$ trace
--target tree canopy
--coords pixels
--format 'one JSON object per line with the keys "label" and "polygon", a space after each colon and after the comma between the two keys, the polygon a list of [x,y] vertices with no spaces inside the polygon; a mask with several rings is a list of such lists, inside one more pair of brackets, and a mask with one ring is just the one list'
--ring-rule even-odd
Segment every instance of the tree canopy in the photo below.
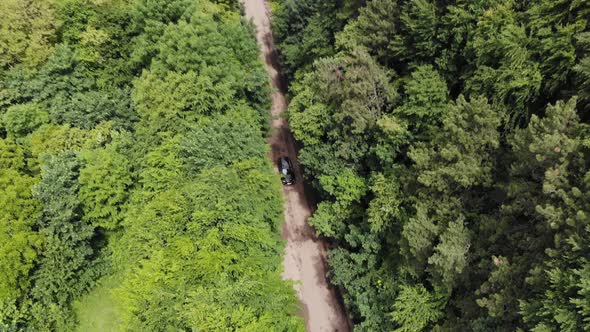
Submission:
{"label": "tree canopy", "polygon": [[283,243],[279,236],[282,208],[279,179],[266,161],[269,94],[268,82],[251,25],[242,20],[238,1],[176,0],[91,0],[11,1],[0,2],[0,236],[0,331],[74,331],[93,326],[89,319],[103,320],[104,325],[122,331],[200,330],[300,331],[304,329],[292,283],[281,280]]}
{"label": "tree canopy", "polygon": [[588,152],[588,103],[590,4],[586,1],[486,1],[392,0],[318,2],[275,0],[274,24],[280,55],[290,81],[289,123],[301,147],[300,158],[308,178],[322,197],[310,223],[333,244],[329,259],[331,281],[343,290],[343,299],[357,331],[590,331],[587,281],[589,244],[587,212]]}

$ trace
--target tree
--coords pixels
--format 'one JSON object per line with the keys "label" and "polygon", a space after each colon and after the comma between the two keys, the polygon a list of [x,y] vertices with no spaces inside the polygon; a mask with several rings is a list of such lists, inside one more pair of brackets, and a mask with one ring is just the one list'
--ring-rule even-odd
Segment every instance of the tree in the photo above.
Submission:
{"label": "tree", "polygon": [[95,265],[93,257],[95,253],[90,243],[94,233],[94,227],[82,219],[82,207],[77,196],[79,189],[78,177],[80,165],[74,154],[69,151],[57,156],[46,155],[41,168],[41,181],[34,194],[44,204],[42,215],[38,223],[39,231],[45,239],[38,262],[39,266],[33,275],[33,286],[31,290],[31,295],[33,302],[31,308],[31,326],[36,329],[69,329],[74,323],[70,307],[73,300],[89,289],[100,272]]}
{"label": "tree", "polygon": [[257,113],[247,107],[236,106],[231,112],[201,119],[180,141],[181,156],[188,174],[194,175],[202,170],[221,165],[227,166],[253,158],[263,159],[267,152],[267,148],[261,139],[263,135],[260,129]]}
{"label": "tree", "polygon": [[360,9],[359,17],[346,26],[341,34],[337,35],[337,45],[342,48],[352,50],[359,46],[364,47],[383,64],[402,69],[407,68],[401,63],[413,61],[422,61],[427,62],[435,56],[440,46],[436,38],[440,21],[438,10],[435,2],[424,0],[412,1],[405,3],[392,0],[370,1],[365,7]]}
{"label": "tree", "polygon": [[532,53],[527,46],[531,41],[523,26],[519,24],[511,2],[499,4],[490,9],[479,19],[472,41],[467,45],[475,55],[476,68],[470,78],[466,83],[467,90],[472,94],[483,94],[502,109],[507,108],[513,124],[529,117],[527,106],[538,98],[543,77],[539,68],[539,64],[532,59]]}
{"label": "tree", "polygon": [[496,129],[500,126],[500,116],[492,110],[484,97],[474,98],[468,102],[464,97],[460,96],[455,103],[451,104],[442,120],[442,130],[433,138],[431,147],[420,142],[410,149],[409,156],[415,163],[415,167],[418,172],[418,181],[425,186],[437,191],[447,193],[457,192],[463,188],[467,189],[473,186],[489,184],[491,180],[490,173],[492,166],[493,150],[499,147],[499,135]]}
{"label": "tree", "polygon": [[[124,329],[156,331],[165,325],[183,329],[193,328],[210,329],[242,328],[248,330],[258,326],[277,326],[286,331],[300,331],[302,327],[300,320],[295,318],[296,306],[288,285],[279,280],[280,241],[269,229],[277,230],[280,213],[280,200],[277,190],[268,191],[269,186],[278,189],[275,176],[243,161],[228,168],[221,166],[205,169],[192,181],[178,189],[172,189],[158,194],[142,208],[132,213],[127,225],[129,229],[124,235],[121,245],[128,250],[122,259],[126,264],[137,262],[128,270],[122,286],[116,292],[122,314]],[[268,301],[269,295],[274,301]]]}
{"label": "tree", "polygon": [[104,146],[110,142],[115,134],[112,123],[106,122],[101,124],[90,130],[86,130],[65,125],[49,125],[41,127],[30,136],[31,148],[31,154],[36,158],[46,153],[53,154],[59,154],[63,152],[70,151],[78,152],[84,149],[92,149]]}
{"label": "tree", "polygon": [[[518,157],[513,164],[511,175],[518,179],[510,193],[512,200],[507,203],[505,208],[508,218],[515,218],[517,222],[529,224],[536,234],[536,240],[518,257],[526,267],[524,278],[529,291],[521,295],[520,307],[525,323],[536,328],[557,328],[565,330],[581,330],[583,317],[577,312],[578,292],[581,288],[580,280],[577,271],[584,268],[586,261],[584,257],[586,251],[588,218],[585,209],[587,180],[584,178],[587,173],[586,147],[578,135],[579,121],[575,108],[576,98],[566,102],[561,102],[547,106],[546,117],[541,119],[534,115],[527,128],[516,131],[511,142]],[[531,198],[526,206],[517,198],[515,194]],[[523,162],[528,157],[535,162]],[[537,255],[540,250],[544,255]]]}
{"label": "tree", "polygon": [[489,274],[489,278],[481,284],[480,288],[476,294],[482,297],[476,300],[478,305],[487,309],[489,316],[497,318],[506,321],[516,320],[518,313],[518,300],[517,295],[519,292],[519,283],[515,283],[515,279],[521,270],[513,265],[506,257],[500,256],[492,256],[491,263],[492,268]]}
{"label": "tree", "polygon": [[[589,2],[568,0],[520,2],[502,0],[482,1],[400,1],[378,0],[361,2],[358,15],[347,16],[332,46],[327,31],[339,11],[317,15],[322,5],[280,0],[275,23],[282,59],[291,74],[289,120],[295,136],[302,146],[299,157],[307,177],[320,191],[320,201],[311,222],[331,242],[330,265],[332,282],[344,289],[343,298],[356,330],[362,331],[385,330],[445,330],[502,331],[506,330],[577,331],[587,330],[588,315],[586,279],[588,247],[587,235],[588,109],[590,79]],[[390,315],[392,308],[401,308],[402,290],[407,287],[425,290],[402,304],[408,308],[426,298],[436,314],[432,320],[415,319],[429,314]],[[334,183],[345,183],[355,194],[351,202],[334,195]],[[380,86],[393,93],[366,93],[367,86]],[[307,40],[316,40],[325,54],[307,48]],[[349,75],[351,68],[360,68],[372,78]],[[352,172],[356,181],[345,181],[341,171]],[[579,94],[578,102],[560,102]],[[361,192],[356,183],[366,184]]]}
{"label": "tree", "polygon": [[192,71],[185,74],[181,74],[171,71],[162,80],[148,71],[144,71],[141,77],[136,83],[133,99],[136,108],[141,119],[141,126],[145,128],[145,135],[152,136],[161,131],[171,131],[182,133],[201,116],[224,112],[229,106],[235,92],[226,84],[215,84],[210,77],[199,75]]}
{"label": "tree", "polygon": [[433,58],[437,53],[439,48],[437,36],[437,32],[440,20],[436,1],[422,0],[414,0],[416,1],[407,2],[401,11],[400,18],[402,25],[400,33],[395,37],[388,47],[392,55],[407,61],[417,58],[427,60]]}
{"label": "tree", "polygon": [[399,326],[395,331],[397,332],[414,331],[421,331],[431,324],[441,318],[442,313],[436,302],[436,298],[420,285],[412,287],[410,286],[403,286],[395,302],[394,310],[391,314],[394,320]]}
{"label": "tree", "polygon": [[[289,117],[293,132],[306,145],[302,154],[302,161],[315,175],[331,174],[330,164],[322,162],[316,163],[314,159],[321,160],[339,159],[357,168],[365,167],[371,157],[370,142],[378,133],[377,121],[390,112],[396,97],[396,92],[389,82],[390,74],[377,65],[368,54],[360,51],[353,54],[324,59],[315,64],[316,70],[308,74],[301,85],[295,89],[297,96],[293,100],[289,108]],[[318,142],[329,142],[328,147]],[[312,155],[313,159],[306,159],[307,154]],[[320,158],[315,157],[324,153],[328,154]],[[313,120],[314,125],[306,127]]]}
{"label": "tree", "polygon": [[122,221],[129,190],[133,183],[133,179],[131,175],[130,164],[126,157],[117,151],[116,145],[111,144],[103,149],[95,150],[87,150],[81,153],[81,157],[84,166],[80,171],[79,179],[80,185],[80,190],[78,195],[84,211],[84,219],[89,221],[94,227],[101,227],[110,230],[116,229]]}
{"label": "tree", "polygon": [[319,179],[321,187],[334,198],[334,202],[323,202],[319,204],[318,208],[310,222],[315,228],[318,233],[322,235],[340,238],[346,227],[345,221],[359,212],[359,203],[367,191],[366,183],[350,169],[346,169],[334,175],[322,175]]}
{"label": "tree", "polygon": [[381,62],[388,64],[394,61],[390,46],[396,38],[400,29],[400,11],[397,1],[389,0],[368,1],[367,5],[359,10],[359,17],[347,24],[342,32],[336,36],[337,44],[340,48],[352,50],[359,46],[363,46]]}
{"label": "tree", "polygon": [[4,170],[11,170],[24,171],[26,163],[25,156],[25,149],[21,145],[17,144],[14,140],[8,139],[0,139],[0,168]]}
{"label": "tree", "polygon": [[8,134],[14,137],[22,137],[33,132],[40,126],[49,122],[49,114],[45,111],[37,104],[23,104],[19,105],[14,105],[7,110],[3,117],[3,122]]}
{"label": "tree", "polygon": [[[283,202],[280,195],[280,183],[266,159],[265,131],[268,127],[269,90],[267,73],[261,63],[252,25],[241,18],[238,1],[96,0],[7,1],[0,4],[0,196],[0,331],[69,331],[90,325],[77,323],[91,315],[108,321],[110,315],[95,315],[106,295],[119,316],[122,330],[261,330],[304,331],[293,286],[280,278],[282,245],[279,234]],[[78,313],[87,296],[98,301],[83,308],[89,315]]]}
{"label": "tree", "polygon": [[36,66],[42,63],[52,53],[52,44],[55,38],[55,33],[59,25],[56,19],[55,14],[56,7],[54,1],[50,1],[28,0],[24,1],[16,0],[7,0],[0,3],[0,21],[4,22],[0,30],[0,68],[5,70],[12,66],[22,62],[30,66]]}
{"label": "tree", "polygon": [[441,228],[445,227],[443,222],[442,225],[436,224],[436,219],[446,220],[441,217],[449,213],[448,209],[455,206],[448,204],[444,205],[440,204],[434,208],[434,212],[429,211],[429,207],[424,204],[418,204],[415,208],[416,212],[403,227],[402,235],[403,237],[402,250],[406,251],[405,256],[411,257],[410,264],[413,268],[413,273],[419,276],[422,275],[429,257],[433,254],[433,246],[441,232]]}
{"label": "tree", "polygon": [[435,248],[434,254],[428,259],[428,263],[433,266],[433,270],[437,276],[442,279],[443,284],[449,285],[453,285],[458,275],[462,273],[466,267],[468,262],[468,254],[470,246],[469,233],[465,227],[463,219],[461,215],[458,220],[449,222],[447,229],[440,235],[440,242]]}
{"label": "tree", "polygon": [[134,24],[133,29],[142,32],[133,39],[133,45],[130,56],[130,64],[133,68],[140,69],[145,68],[149,66],[153,57],[158,53],[159,46],[158,42],[162,35],[167,25],[176,23],[187,12],[190,7],[190,1],[185,0],[164,1],[137,1],[133,2],[132,17]]}
{"label": "tree", "polygon": [[[258,51],[257,45],[251,41],[249,32],[241,23],[238,16],[223,11],[213,4],[204,2],[201,6],[198,6],[187,20],[181,20],[176,24],[167,27],[159,42],[159,51],[152,61],[151,70],[155,75],[162,78],[166,76],[168,71],[177,72],[181,74],[193,72],[210,80],[211,88],[218,87],[223,90],[228,89],[234,93],[237,98],[249,101],[253,104],[266,99],[267,85],[267,78],[257,57]],[[228,100],[223,97],[219,100]]]}
{"label": "tree", "polygon": [[37,261],[39,253],[44,241],[44,236],[35,231],[35,225],[41,213],[41,205],[32,196],[32,188],[38,180],[22,173],[15,169],[3,169],[0,173],[0,302],[0,328],[5,329],[15,328],[27,315],[26,304],[28,300],[28,292],[31,285],[31,274]]}
{"label": "tree", "polygon": [[46,62],[33,77],[16,77],[14,82],[18,96],[17,102],[24,104],[32,103],[38,104],[40,108],[49,112],[51,122],[55,124],[66,124],[85,129],[92,129],[101,122],[112,121],[120,128],[128,128],[136,117],[130,101],[130,93],[128,89],[115,87],[99,88],[97,79],[100,71],[86,66],[76,58],[75,49],[68,45],[60,44]]}
{"label": "tree", "polygon": [[583,51],[583,56],[580,56],[578,63],[574,66],[573,70],[575,74],[575,85],[581,101],[581,109],[586,110],[588,109],[588,102],[590,99],[590,32],[584,32],[586,33],[581,33],[576,36],[577,43]]}
{"label": "tree", "polygon": [[413,132],[417,134],[431,131],[435,131],[440,124],[445,112],[448,101],[449,93],[445,82],[433,66],[429,65],[425,65],[415,68],[405,86],[405,100],[401,107],[397,108],[394,112],[399,117],[408,121],[410,126],[413,128]]}
{"label": "tree", "polygon": [[161,137],[162,143],[148,151],[144,158],[142,168],[139,173],[139,183],[142,185],[145,192],[156,193],[177,186],[183,178],[182,167],[182,160],[180,156],[179,136],[173,136],[169,133],[162,133]]}
{"label": "tree", "polygon": [[280,52],[279,54],[284,72],[288,79],[293,78],[297,71],[303,72],[309,70],[316,59],[331,56],[335,54],[334,35],[341,29],[348,18],[354,15],[359,4],[355,1],[300,1],[287,0],[274,3],[272,27]]}

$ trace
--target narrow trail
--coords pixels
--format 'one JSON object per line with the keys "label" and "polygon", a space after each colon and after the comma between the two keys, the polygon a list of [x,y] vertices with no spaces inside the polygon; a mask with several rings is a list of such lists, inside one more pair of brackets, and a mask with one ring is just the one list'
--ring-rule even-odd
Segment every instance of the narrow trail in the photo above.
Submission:
{"label": "narrow trail", "polygon": [[297,165],[297,155],[294,139],[286,121],[281,116],[288,106],[285,95],[286,90],[285,81],[281,74],[271,30],[270,13],[265,0],[242,0],[244,5],[247,18],[252,20],[257,29],[257,39],[262,52],[263,59],[270,77],[273,90],[272,98],[273,136],[269,138],[273,163],[281,156],[287,155],[294,162],[298,181],[294,186],[284,187],[283,194],[286,199],[284,210],[285,220],[282,231],[283,238],[287,240],[283,263],[284,267],[283,278],[297,281],[295,287],[302,306],[301,313],[305,320],[307,332],[339,332],[350,331],[347,318],[334,290],[330,287],[326,278],[327,269],[325,244],[317,237],[307,221],[312,212],[312,205],[305,192],[300,169]]}

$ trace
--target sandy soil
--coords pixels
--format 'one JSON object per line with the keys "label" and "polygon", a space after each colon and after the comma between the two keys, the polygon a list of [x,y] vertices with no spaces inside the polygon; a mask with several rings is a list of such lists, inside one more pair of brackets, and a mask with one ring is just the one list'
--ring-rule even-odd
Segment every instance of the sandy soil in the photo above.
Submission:
{"label": "sandy soil", "polygon": [[294,186],[284,187],[283,193],[286,199],[285,208],[285,221],[282,232],[283,238],[287,240],[287,244],[284,255],[284,267],[283,278],[296,281],[296,288],[302,307],[301,313],[305,319],[307,331],[316,332],[349,331],[348,321],[334,290],[326,279],[327,268],[326,259],[326,246],[315,234],[307,221],[312,211],[312,205],[306,196],[300,169],[297,163],[297,154],[293,137],[285,120],[280,116],[287,107],[285,83],[280,71],[270,26],[270,12],[264,0],[242,0],[245,7],[246,16],[253,21],[257,28],[257,39],[261,48],[263,58],[270,76],[273,90],[272,98],[273,136],[269,138],[273,163],[281,156],[286,155],[294,162],[298,181]]}

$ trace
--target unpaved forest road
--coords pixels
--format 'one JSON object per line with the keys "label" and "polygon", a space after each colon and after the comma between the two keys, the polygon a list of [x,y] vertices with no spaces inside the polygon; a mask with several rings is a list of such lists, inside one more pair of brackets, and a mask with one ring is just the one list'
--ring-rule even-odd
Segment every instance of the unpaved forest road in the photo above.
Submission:
{"label": "unpaved forest road", "polygon": [[325,277],[327,270],[325,244],[315,236],[314,232],[307,222],[307,218],[311,215],[311,205],[305,194],[300,169],[297,165],[297,155],[293,138],[286,121],[279,116],[288,108],[285,94],[286,88],[280,70],[275,50],[270,23],[270,12],[264,0],[242,0],[244,5],[247,18],[252,20],[257,28],[257,38],[267,70],[271,79],[273,91],[272,97],[273,135],[268,142],[271,146],[271,157],[274,164],[281,155],[287,155],[294,163],[297,169],[296,174],[298,182],[294,186],[284,187],[283,194],[286,199],[284,210],[285,220],[282,231],[283,238],[287,240],[283,263],[284,267],[283,278],[297,281],[295,287],[302,305],[302,314],[305,319],[307,331],[314,332],[340,332],[349,331],[348,321],[334,291],[329,286]]}

